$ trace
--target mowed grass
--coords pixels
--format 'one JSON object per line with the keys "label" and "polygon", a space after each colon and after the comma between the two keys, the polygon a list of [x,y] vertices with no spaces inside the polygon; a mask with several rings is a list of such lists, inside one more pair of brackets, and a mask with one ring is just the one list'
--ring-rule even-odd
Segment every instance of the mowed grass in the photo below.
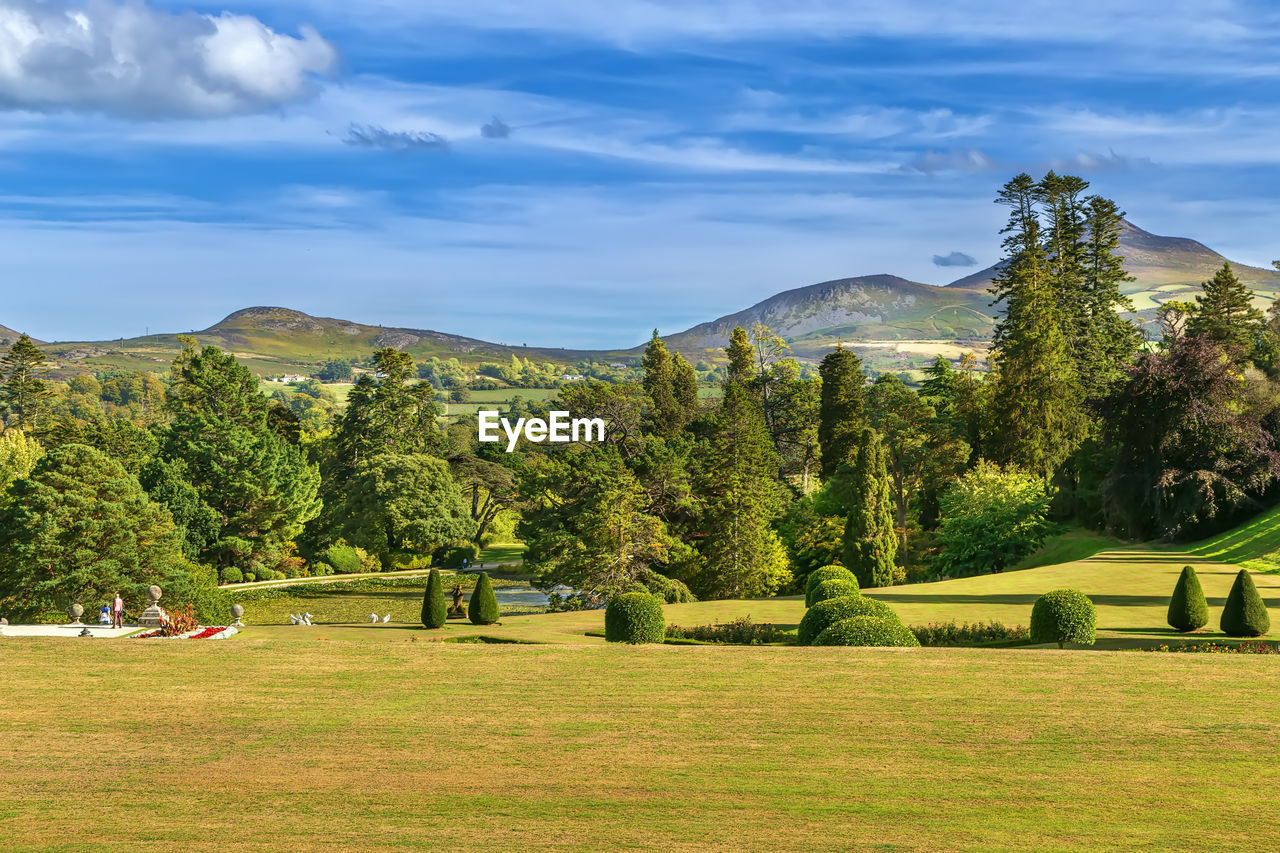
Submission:
{"label": "mowed grass", "polygon": [[1280,505],[1227,532],[1188,547],[1189,552],[1208,558],[1241,564],[1255,571],[1280,573]]}
{"label": "mowed grass", "polygon": [[1022,851],[1265,849],[1280,833],[1274,664],[1269,658],[1103,652],[676,647],[299,644],[248,637],[209,643],[0,639],[6,696],[0,707],[0,850],[520,850],[533,849]]}

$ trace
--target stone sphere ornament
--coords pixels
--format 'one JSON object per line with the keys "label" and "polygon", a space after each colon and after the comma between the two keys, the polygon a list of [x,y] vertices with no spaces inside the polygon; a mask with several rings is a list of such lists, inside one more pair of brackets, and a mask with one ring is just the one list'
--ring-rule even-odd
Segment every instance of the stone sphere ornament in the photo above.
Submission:
{"label": "stone sphere ornament", "polygon": [[239,604],[233,604],[230,609],[230,611],[234,621],[234,626],[238,627],[243,625],[241,620],[244,614],[244,607]]}
{"label": "stone sphere ornament", "polygon": [[75,603],[69,608],[69,613],[72,618],[73,622],[78,622],[83,615],[84,611],[84,607],[80,603]]}
{"label": "stone sphere ornament", "polygon": [[154,584],[149,587],[147,593],[149,603],[156,603],[162,598],[162,589],[157,585]]}

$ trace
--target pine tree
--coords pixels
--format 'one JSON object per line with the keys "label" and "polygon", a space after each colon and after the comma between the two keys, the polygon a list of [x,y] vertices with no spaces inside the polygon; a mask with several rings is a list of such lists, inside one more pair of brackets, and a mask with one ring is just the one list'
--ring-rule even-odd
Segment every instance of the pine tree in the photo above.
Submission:
{"label": "pine tree", "polygon": [[1253,292],[1236,277],[1228,261],[1202,286],[1203,293],[1196,296],[1197,308],[1187,325],[1187,334],[1194,336],[1202,336],[1216,343],[1238,363],[1249,355],[1265,324],[1264,314],[1252,305]]}
{"label": "pine tree", "polygon": [[23,333],[0,360],[0,372],[3,376],[3,383],[0,387],[0,414],[8,426],[24,430],[38,431],[44,427],[48,407],[49,389],[39,377],[44,370],[46,357],[27,335]]}
{"label": "pine tree", "polygon": [[731,334],[730,342],[726,349],[726,354],[728,358],[727,377],[727,382],[735,382],[745,386],[749,385],[756,374],[755,363],[755,351],[751,343],[747,331],[741,327],[735,327]]}
{"label": "pine tree", "polygon": [[486,572],[481,572],[468,604],[468,619],[472,624],[485,625],[497,623],[500,617],[500,611],[490,579]]}
{"label": "pine tree", "polygon": [[1225,603],[1220,622],[1220,629],[1229,636],[1238,637],[1252,637],[1266,635],[1270,629],[1270,620],[1263,600],[1259,594],[1249,572],[1242,568],[1238,574]]}
{"label": "pine tree", "polygon": [[1073,348],[1078,376],[1087,397],[1094,400],[1104,398],[1125,376],[1125,366],[1130,363],[1142,342],[1142,333],[1135,324],[1122,318],[1118,312],[1132,312],[1135,306],[1121,291],[1122,284],[1135,279],[1125,271],[1123,257],[1118,253],[1124,213],[1111,200],[1091,195],[1087,200],[1085,219],[1086,235],[1081,259],[1083,265],[1082,300],[1084,328]]}
{"label": "pine tree", "polygon": [[693,367],[680,353],[676,352],[672,358],[672,380],[673,394],[682,414],[682,422],[686,424],[694,419],[698,410],[698,392],[697,377]]}
{"label": "pine tree", "polygon": [[1196,573],[1193,567],[1185,566],[1174,589],[1167,612],[1167,621],[1170,626],[1181,632],[1193,631],[1206,625],[1209,619],[1208,605]]}
{"label": "pine tree", "polygon": [[894,528],[894,508],[884,451],[877,433],[869,428],[862,431],[853,472],[850,504],[851,509],[845,529],[843,564],[855,574],[863,588],[893,585],[895,560],[897,551],[897,535]]}
{"label": "pine tree", "polygon": [[674,363],[656,328],[642,358],[643,386],[653,405],[648,418],[649,431],[666,436],[674,435],[683,427],[684,419],[674,391]]}
{"label": "pine tree", "polygon": [[993,282],[992,294],[1004,303],[1004,314],[995,331],[992,355],[996,376],[992,405],[993,421],[1000,427],[989,443],[992,456],[999,462],[1017,464],[1048,480],[1079,444],[1086,429],[1079,405],[1081,391],[1062,326],[1062,313],[1054,294],[1036,206],[1037,185],[1024,173],[1007,182],[996,201],[1012,208],[1009,223],[1003,230],[1007,260]]}
{"label": "pine tree", "polygon": [[425,590],[421,618],[422,624],[426,627],[432,629],[444,627],[447,620],[448,608],[445,598],[442,581],[439,571],[433,568],[429,573]]}
{"label": "pine tree", "polygon": [[865,426],[864,410],[866,377],[862,370],[861,360],[852,352],[837,344],[837,348],[824,357],[819,368],[821,384],[818,429],[818,441],[821,453],[821,472],[824,479],[830,478],[840,466],[852,459],[861,429]]}

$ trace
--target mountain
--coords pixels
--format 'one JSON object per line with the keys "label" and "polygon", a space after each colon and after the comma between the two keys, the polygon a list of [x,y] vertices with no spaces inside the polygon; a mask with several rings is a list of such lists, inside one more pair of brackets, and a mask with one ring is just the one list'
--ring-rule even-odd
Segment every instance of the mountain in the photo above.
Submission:
{"label": "mountain", "polygon": [[0,325],[0,346],[6,346],[15,341],[21,336],[20,333],[3,325]]}

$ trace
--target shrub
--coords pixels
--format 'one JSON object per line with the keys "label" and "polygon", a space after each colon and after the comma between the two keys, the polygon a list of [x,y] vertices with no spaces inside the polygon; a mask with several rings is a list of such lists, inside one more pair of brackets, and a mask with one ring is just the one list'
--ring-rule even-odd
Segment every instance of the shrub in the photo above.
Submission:
{"label": "shrub", "polygon": [[684,582],[651,571],[640,580],[648,592],[669,604],[696,602],[697,599]]}
{"label": "shrub", "polygon": [[635,644],[663,642],[665,635],[665,619],[661,600],[651,594],[634,592],[615,596],[610,600],[605,613],[605,637],[608,642],[621,642]]}
{"label": "shrub", "polygon": [[957,624],[953,621],[948,623],[934,623],[923,625],[911,626],[911,630],[922,646],[938,647],[943,646],[977,646],[1005,642],[1027,642],[1030,636],[1028,629],[1022,626],[1007,627],[998,622],[986,623],[981,622]]}
{"label": "shrub", "polygon": [[1197,575],[1193,567],[1188,565],[1182,571],[1171,598],[1167,615],[1167,623],[1177,630],[1183,632],[1192,631],[1202,627],[1208,623],[1209,615],[1207,602]]}
{"label": "shrub", "polygon": [[464,543],[466,544],[448,546],[437,551],[437,556],[443,568],[454,569],[461,568],[465,559],[469,566],[476,564],[480,551],[479,547],[473,543]]}
{"label": "shrub", "polygon": [[1096,610],[1091,600],[1080,591],[1072,589],[1057,589],[1044,594],[1037,599],[1033,607],[1030,626],[1030,638],[1033,643],[1056,642],[1061,649],[1066,642],[1091,645],[1095,642],[1096,622]]}
{"label": "shrub", "polygon": [[435,569],[430,569],[425,590],[421,616],[421,620],[424,626],[431,629],[440,628],[446,624],[448,611],[448,606],[446,602],[440,573]]}
{"label": "shrub", "polygon": [[257,581],[257,574],[251,571],[247,571],[243,573],[243,578],[244,582],[251,583]]}
{"label": "shrub", "polygon": [[797,640],[800,645],[809,645],[824,630],[836,622],[859,616],[869,616],[897,620],[897,615],[888,605],[874,599],[858,595],[832,599],[817,603],[806,612],[799,626]]}
{"label": "shrub", "polygon": [[174,608],[167,612],[159,630],[162,637],[175,637],[196,630],[199,622],[194,604],[189,603],[180,607]]}
{"label": "shrub", "polygon": [[856,596],[861,593],[857,582],[838,578],[823,581],[814,588],[809,596],[812,605],[830,599],[848,596]]}
{"label": "shrub", "polygon": [[222,579],[224,583],[228,584],[243,583],[243,573],[238,567],[231,566],[223,569],[222,574]]}
{"label": "shrub", "polygon": [[334,571],[333,567],[326,563],[321,561],[317,561],[310,564],[310,568],[313,576],[320,577],[333,575]]}
{"label": "shrub", "polygon": [[468,618],[472,624],[493,624],[499,620],[499,608],[491,582],[487,573],[481,572],[468,604]]}
{"label": "shrub", "polygon": [[920,643],[912,632],[896,618],[890,619],[871,616],[859,616],[839,621],[824,629],[813,641],[812,646],[874,646],[919,647]]}
{"label": "shrub", "polygon": [[1267,633],[1270,629],[1269,617],[1264,603],[1256,588],[1248,571],[1241,569],[1238,574],[1227,598],[1222,614],[1220,624],[1221,630],[1229,636],[1245,637],[1260,636]]}
{"label": "shrub", "polygon": [[322,553],[323,560],[333,567],[337,573],[360,573],[362,564],[361,550],[349,545],[343,542],[333,544]]}
{"label": "shrub", "polygon": [[774,625],[754,623],[749,615],[721,624],[695,626],[686,628],[676,625],[668,625],[665,632],[666,638],[694,640],[700,642],[742,645],[754,645],[783,642],[793,637],[792,633]]}
{"label": "shrub", "polygon": [[827,580],[839,579],[848,581],[856,584],[857,580],[855,575],[845,567],[837,565],[828,565],[815,570],[810,573],[806,581],[806,608],[812,605],[811,595],[818,585]]}

